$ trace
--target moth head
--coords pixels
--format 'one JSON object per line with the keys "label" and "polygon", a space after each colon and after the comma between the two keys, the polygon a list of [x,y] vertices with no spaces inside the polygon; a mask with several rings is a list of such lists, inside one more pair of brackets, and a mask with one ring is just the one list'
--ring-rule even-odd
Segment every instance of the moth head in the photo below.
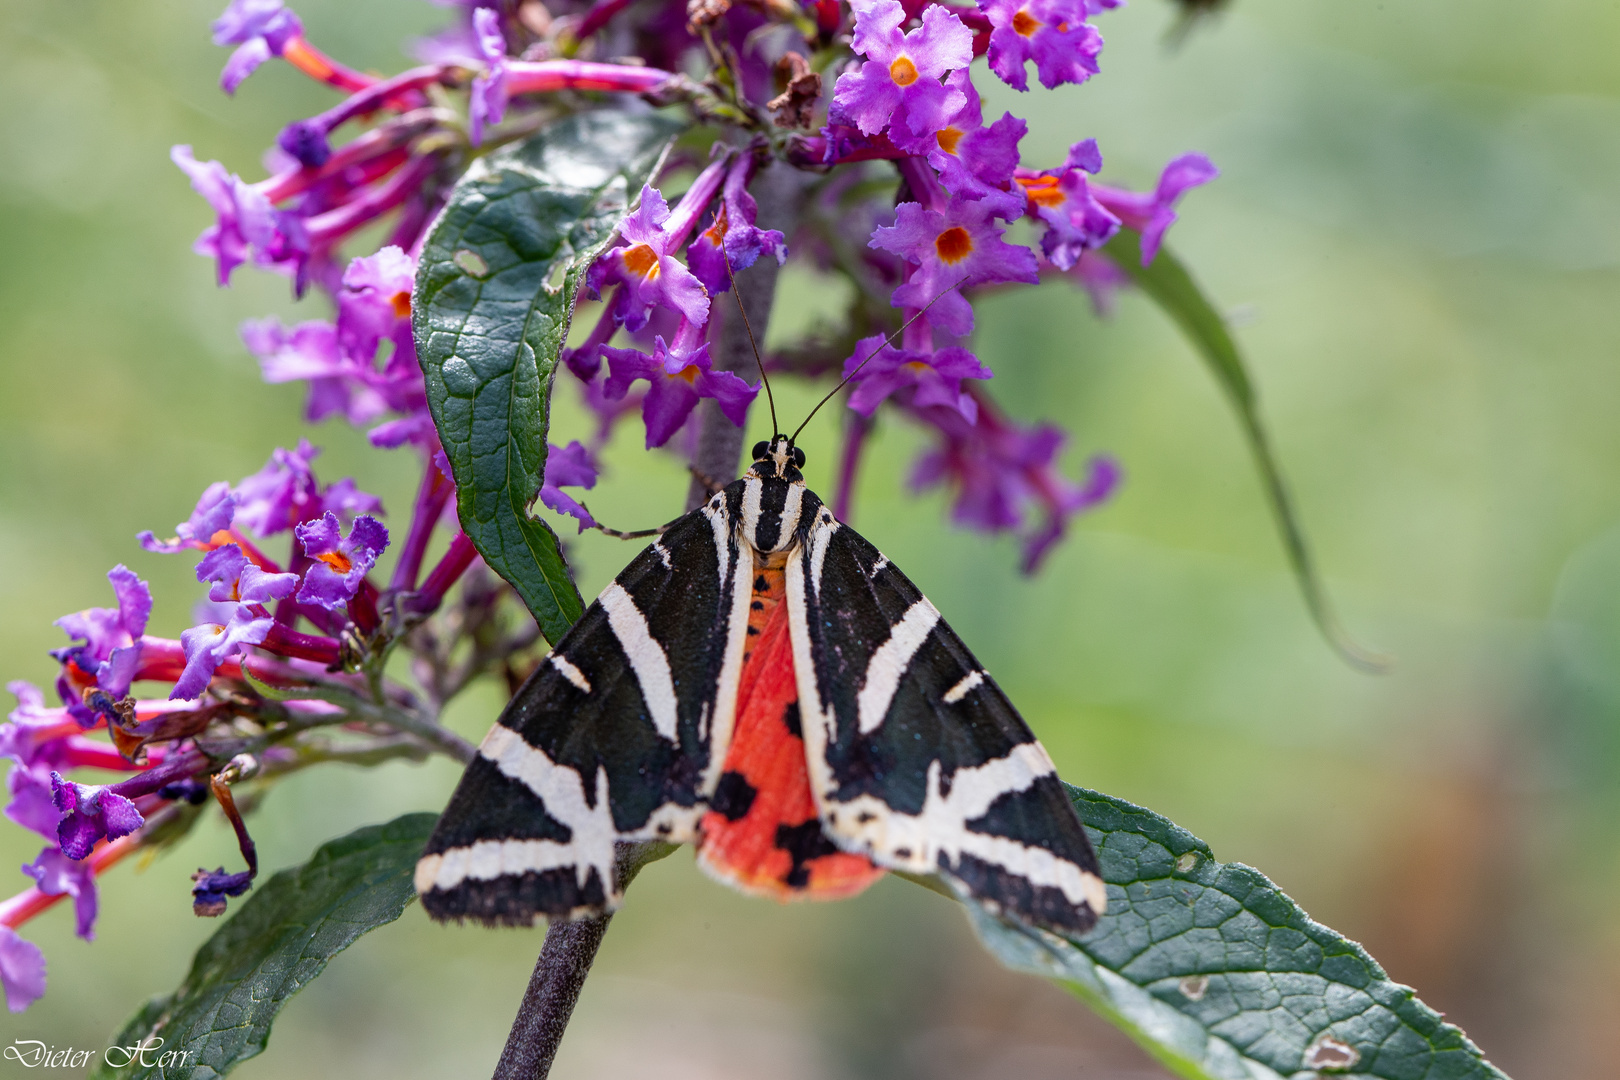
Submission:
{"label": "moth head", "polygon": [[762,479],[776,478],[792,482],[803,481],[801,469],[805,461],[805,456],[802,450],[794,446],[788,436],[777,434],[772,440],[756,442],[752,452],[753,463],[750,469],[751,474]]}

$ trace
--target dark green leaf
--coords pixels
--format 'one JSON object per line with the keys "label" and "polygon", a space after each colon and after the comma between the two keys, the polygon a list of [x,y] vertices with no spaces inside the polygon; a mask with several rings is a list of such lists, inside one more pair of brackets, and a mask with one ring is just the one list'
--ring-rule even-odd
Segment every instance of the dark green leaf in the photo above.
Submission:
{"label": "dark green leaf", "polygon": [[423,249],[413,300],[413,326],[418,356],[425,374],[430,408],[457,483],[460,524],[487,563],[517,589],[548,639],[555,642],[584,608],[550,527],[529,513],[544,474],[552,381],[583,275],[611,239],[643,184],[652,179],[680,125],[654,114],[602,110],[561,118],[521,144],[476,163],[457,186]]}
{"label": "dark green leaf", "polygon": [[1218,863],[1206,844],[1161,816],[1121,800],[1065,785],[1096,846],[1108,890],[1108,909],[1092,932],[1073,940],[1010,925],[969,904],[973,922],[983,942],[1008,966],[1057,980],[1127,1032],[1177,1075],[1194,1080],[1245,1080],[1342,1075],[1400,1080],[1507,1080],[1464,1035],[1387,974],[1359,945],[1313,920],[1262,874],[1243,865]]}
{"label": "dark green leaf", "polygon": [[[151,1000],[112,1041],[113,1048],[147,1043],[152,1049],[125,1064],[127,1055],[111,1048],[104,1056],[97,1077],[199,1080],[225,1075],[239,1063],[264,1051],[274,1017],[291,997],[322,972],[329,960],[366,932],[397,919],[414,896],[413,868],[437,818],[434,814],[409,814],[385,825],[367,827],[323,845],[303,867],[281,871],[253,889],[235,912],[197,952],[190,972],[174,994]],[[161,1064],[164,1053],[177,1054]]]}
{"label": "dark green leaf", "polygon": [[1330,644],[1351,664],[1366,671],[1383,672],[1390,666],[1389,659],[1358,646],[1341,627],[1320,579],[1293,502],[1259,416],[1257,398],[1239,352],[1223,320],[1182,264],[1163,246],[1150,266],[1141,266],[1139,233],[1123,228],[1102,251],[1174,320],[1211,368],[1235,408],[1258,467],[1310,614]]}

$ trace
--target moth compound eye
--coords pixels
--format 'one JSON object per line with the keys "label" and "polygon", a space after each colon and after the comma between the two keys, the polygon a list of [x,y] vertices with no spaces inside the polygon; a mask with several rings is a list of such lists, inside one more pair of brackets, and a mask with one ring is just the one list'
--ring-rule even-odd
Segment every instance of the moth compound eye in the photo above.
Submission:
{"label": "moth compound eye", "polygon": [[792,450],[792,460],[795,467],[803,468],[806,459],[804,453],[801,448],[794,447]]}
{"label": "moth compound eye", "polygon": [[769,449],[769,444],[765,441],[760,441],[754,445],[751,455],[754,460],[761,460],[766,456]]}

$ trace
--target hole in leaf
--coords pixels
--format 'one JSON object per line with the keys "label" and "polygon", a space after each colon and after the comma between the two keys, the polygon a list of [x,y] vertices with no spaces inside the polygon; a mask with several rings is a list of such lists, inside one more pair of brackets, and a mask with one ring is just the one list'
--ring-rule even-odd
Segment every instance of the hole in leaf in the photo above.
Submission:
{"label": "hole in leaf", "polygon": [[569,266],[569,260],[559,258],[554,263],[543,284],[548,293],[556,294],[563,288]]}
{"label": "hole in leaf", "polygon": [[476,252],[469,249],[460,249],[453,254],[452,261],[461,269],[470,276],[480,279],[488,273],[489,267],[485,259]]}
{"label": "hole in leaf", "polygon": [[1198,853],[1194,851],[1188,851],[1177,858],[1175,865],[1177,871],[1183,873],[1187,873],[1193,870],[1197,866],[1199,859]]}
{"label": "hole in leaf", "polygon": [[1205,975],[1195,975],[1182,978],[1179,983],[1180,992],[1188,1001],[1199,1001],[1205,996],[1209,985],[1209,977]]}
{"label": "hole in leaf", "polygon": [[1303,1064],[1307,1068],[1325,1071],[1343,1071],[1351,1069],[1359,1062],[1360,1054],[1353,1046],[1324,1033],[1317,1038],[1304,1053]]}

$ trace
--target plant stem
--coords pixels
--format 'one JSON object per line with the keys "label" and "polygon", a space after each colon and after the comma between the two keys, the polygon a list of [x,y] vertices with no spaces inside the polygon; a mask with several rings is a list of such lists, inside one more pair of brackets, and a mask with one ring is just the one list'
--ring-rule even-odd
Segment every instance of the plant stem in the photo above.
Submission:
{"label": "plant stem", "polygon": [[[612,915],[552,924],[492,1080],[545,1080]],[[701,475],[728,480],[737,474],[744,432],[721,413],[713,400],[700,401],[700,427],[694,467]],[[787,222],[804,187],[803,176],[779,161],[762,170],[752,190],[759,204],[759,225],[766,228]],[[773,301],[778,267],[774,260],[766,257],[736,279],[756,336],[763,340]],[[715,369],[758,375],[744,322],[736,316],[734,300],[715,298],[729,305],[713,352]],[[674,850],[668,844],[621,844],[618,863],[621,888],[625,888],[641,866]],[[695,478],[688,496],[688,511],[702,504],[709,492]]]}
{"label": "plant stem", "polygon": [[[699,402],[700,427],[693,467],[701,476],[727,482],[738,474],[745,433],[722,414],[717,401],[706,399]],[[711,311],[722,318],[712,355],[714,369],[731,372],[751,381],[759,380],[759,369],[745,324],[738,315],[736,299],[724,295],[711,298]],[[762,169],[751,187],[759,206],[758,223],[761,228],[788,225],[803,187],[804,175],[779,160]],[[771,312],[778,271],[776,260],[766,257],[736,275],[736,288],[759,342],[763,345]],[[688,511],[702,504],[710,494],[701,480],[694,478],[688,494]]]}

